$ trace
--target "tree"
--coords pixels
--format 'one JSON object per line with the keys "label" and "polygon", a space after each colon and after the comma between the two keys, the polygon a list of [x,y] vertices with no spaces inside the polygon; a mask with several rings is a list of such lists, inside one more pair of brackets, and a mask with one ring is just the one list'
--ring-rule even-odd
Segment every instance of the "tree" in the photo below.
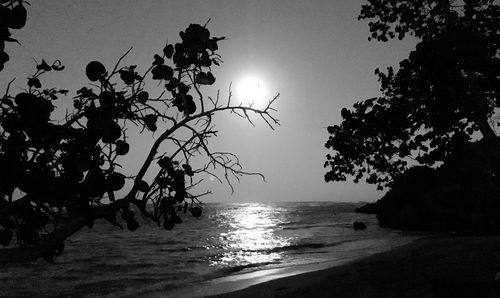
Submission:
{"label": "tree", "polygon": [[397,70],[390,66],[384,73],[377,68],[375,72],[381,85],[382,96],[358,102],[350,109],[341,109],[342,123],[328,127],[329,137],[325,147],[333,150],[333,154],[328,154],[325,167],[330,169],[325,175],[325,181],[344,181],[351,175],[356,183],[365,176],[367,183],[378,184],[379,189],[391,182],[395,176],[405,171],[410,164],[417,165],[436,166],[446,161],[450,154],[475,139],[481,138],[488,144],[484,153],[490,161],[488,165],[493,176],[500,177],[500,144],[493,128],[496,109],[500,107],[500,8],[497,2],[492,0],[422,0],[416,1],[370,0],[362,8],[359,19],[371,19],[369,26],[371,34],[369,38],[384,42],[394,38],[404,39],[408,34],[414,36],[419,42],[407,58],[401,61]]}
{"label": "tree", "polygon": [[[272,114],[276,111],[272,105],[279,95],[270,100],[266,107],[260,109],[231,102],[231,91],[226,100],[220,98],[218,91],[215,97],[207,96],[205,88],[215,83],[216,78],[212,72],[223,61],[217,52],[220,41],[225,37],[212,37],[205,25],[192,24],[184,31],[180,32],[181,41],[175,44],[166,44],[161,54],[155,54],[152,63],[145,72],[140,74],[135,65],[121,66],[123,59],[130,50],[125,53],[111,70],[99,61],[91,61],[84,70],[92,85],[78,90],[73,100],[74,109],[62,119],[55,119],[56,111],[55,102],[67,96],[68,90],[43,87],[40,80],[41,75],[65,69],[58,60],[51,64],[43,60],[36,66],[36,72],[27,80],[27,91],[10,96],[8,87],[0,102],[0,240],[7,248],[0,250],[0,260],[5,261],[28,261],[42,257],[49,261],[62,252],[65,239],[86,226],[91,227],[96,219],[102,218],[119,227],[124,223],[131,232],[139,227],[134,210],[167,230],[182,222],[179,213],[189,211],[195,218],[202,215],[202,207],[199,197],[207,193],[194,193],[203,173],[216,177],[215,169],[220,169],[224,178],[232,189],[232,179],[247,175],[263,175],[244,171],[235,154],[227,152],[213,152],[207,142],[217,134],[212,120],[216,114],[230,112],[252,122],[251,114],[261,117],[271,128],[280,123]],[[141,127],[140,133],[153,133],[154,140],[142,165],[135,175],[126,177],[120,163],[133,145],[127,129],[131,126]],[[145,90],[146,82],[151,79],[164,87],[159,94],[154,95]],[[147,171],[156,173],[148,182]],[[126,181],[132,181],[130,188],[125,193]],[[127,194],[118,198],[118,192]]]}

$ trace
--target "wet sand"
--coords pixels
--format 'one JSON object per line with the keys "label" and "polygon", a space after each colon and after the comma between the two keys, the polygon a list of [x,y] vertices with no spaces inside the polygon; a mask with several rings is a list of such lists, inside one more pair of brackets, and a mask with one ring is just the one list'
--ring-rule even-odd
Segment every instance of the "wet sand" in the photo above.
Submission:
{"label": "wet sand", "polygon": [[500,289],[495,282],[495,274],[500,271],[500,236],[446,236],[419,239],[409,244],[350,263],[321,270],[303,273],[280,278],[260,283],[244,289],[210,297],[500,297]]}

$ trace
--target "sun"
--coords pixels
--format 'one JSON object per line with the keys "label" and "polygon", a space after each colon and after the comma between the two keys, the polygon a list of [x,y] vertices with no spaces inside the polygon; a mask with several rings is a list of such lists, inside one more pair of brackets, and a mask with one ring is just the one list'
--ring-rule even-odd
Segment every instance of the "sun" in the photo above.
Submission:
{"label": "sun", "polygon": [[258,106],[262,106],[266,104],[267,97],[268,95],[266,86],[263,80],[256,76],[250,75],[252,76],[246,76],[241,78],[236,84],[235,92],[235,96],[237,100],[244,104],[252,104]]}

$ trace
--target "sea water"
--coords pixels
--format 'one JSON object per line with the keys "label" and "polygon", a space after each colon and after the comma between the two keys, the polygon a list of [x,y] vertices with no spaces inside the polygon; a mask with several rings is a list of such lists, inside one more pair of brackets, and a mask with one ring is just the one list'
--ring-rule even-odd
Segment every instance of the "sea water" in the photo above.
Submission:
{"label": "sea water", "polygon": [[[168,295],[202,282],[206,284],[225,276],[233,276],[254,271],[336,261],[349,261],[394,247],[410,241],[414,236],[388,229],[380,228],[374,215],[358,214],[353,211],[360,204],[325,202],[291,202],[287,203],[259,203],[207,204],[201,217],[196,219],[188,214],[181,216],[184,222],[170,231],[159,228],[154,223],[143,221],[140,228],[134,232],[119,229],[104,221],[97,222],[92,229],[85,228],[67,240],[65,252],[55,260],[55,264],[50,264],[42,260],[28,264],[4,266],[0,272],[0,296],[64,296],[79,297],[110,296],[114,297],[146,295],[153,292]],[[363,221],[368,229],[361,231],[354,231],[353,221]]]}

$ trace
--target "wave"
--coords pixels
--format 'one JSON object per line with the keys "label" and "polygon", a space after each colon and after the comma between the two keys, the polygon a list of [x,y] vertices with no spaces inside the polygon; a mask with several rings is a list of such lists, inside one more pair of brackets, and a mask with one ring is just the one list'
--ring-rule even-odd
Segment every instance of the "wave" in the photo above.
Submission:
{"label": "wave", "polygon": [[265,262],[253,263],[223,267],[216,268],[211,272],[203,275],[201,280],[211,280],[239,273],[245,270],[249,272],[258,270],[265,266],[278,264],[282,264],[282,262],[275,261],[277,262]]}
{"label": "wave", "polygon": [[253,263],[242,265],[238,265],[230,267],[223,268],[219,273],[224,273],[224,275],[228,274],[232,274],[247,269],[261,267],[268,265],[282,263],[280,262],[262,262],[258,263]]}
{"label": "wave", "polygon": [[[320,249],[329,248],[352,242],[358,241],[360,240],[344,240],[339,242],[329,243],[308,243],[296,244],[272,248],[270,249],[254,249],[240,250],[240,252],[250,252],[267,254],[281,252],[291,252],[294,254],[316,254],[327,253],[329,252]],[[204,276],[204,280],[209,280],[224,276],[240,273],[243,271],[249,272],[264,269],[264,267],[271,265],[277,265],[279,267],[288,263],[281,261],[261,262],[230,266],[221,268],[219,268],[213,272]]]}
{"label": "wave", "polygon": [[296,223],[286,224],[284,225],[294,225],[289,227],[286,226],[281,229],[286,230],[292,230],[309,229],[314,228],[333,227],[352,227],[352,222],[336,222],[338,223],[328,224],[317,224],[301,225]]}
{"label": "wave", "polygon": [[118,264],[107,264],[105,263],[93,264],[87,268],[89,269],[87,270],[91,270],[91,272],[115,272],[117,271],[130,272],[134,270],[143,269],[149,269],[157,265],[154,263],[143,263],[139,262],[133,263],[129,263],[124,260],[124,263]]}
{"label": "wave", "polygon": [[[312,250],[338,246],[350,242],[359,241],[359,239],[351,240],[346,240],[330,243],[310,243],[294,244],[283,246],[266,249],[253,249],[241,250],[244,252],[248,252],[269,253],[284,252],[291,251],[289,252],[305,250],[304,251],[310,249],[314,249]],[[305,253],[311,253],[309,250]]]}
{"label": "wave", "polygon": [[207,250],[207,246],[182,246],[184,247],[166,248],[159,248],[158,251],[163,252],[187,252],[195,250]]}

